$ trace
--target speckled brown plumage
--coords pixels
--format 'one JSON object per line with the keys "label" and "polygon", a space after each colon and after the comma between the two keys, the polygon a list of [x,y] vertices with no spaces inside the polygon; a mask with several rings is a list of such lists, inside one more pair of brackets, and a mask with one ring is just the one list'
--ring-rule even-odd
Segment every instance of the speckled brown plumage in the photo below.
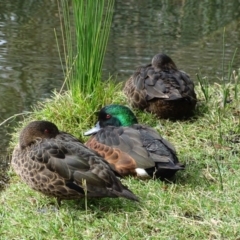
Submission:
{"label": "speckled brown plumage", "polygon": [[[118,105],[109,105],[100,110],[98,120],[99,129],[94,128],[86,133],[86,135],[93,134],[91,138],[84,144],[99,153],[107,161],[111,164],[120,175],[125,176],[132,175],[140,178],[145,177],[154,177],[163,180],[165,179],[172,180],[176,172],[184,169],[184,164],[179,163],[175,149],[173,145],[159,135],[157,131],[150,127],[134,123],[137,121],[134,115],[130,109],[124,106]],[[141,175],[137,171],[137,169],[145,170],[146,174]]]}
{"label": "speckled brown plumage", "polygon": [[20,134],[19,144],[14,149],[12,157],[12,165],[17,174],[32,188],[48,196],[56,197],[59,201],[62,199],[74,199],[86,197],[124,197],[133,200],[137,200],[137,198],[132,192],[122,185],[120,181],[115,175],[108,163],[94,152],[82,144],[78,139],[67,133],[59,131],[55,124],[47,121],[34,121],[25,127]]}
{"label": "speckled brown plumage", "polygon": [[190,116],[195,108],[197,101],[193,82],[185,72],[178,70],[171,58],[164,54],[158,54],[153,57],[151,64],[138,68],[135,72],[126,82],[123,91],[127,97],[130,103],[134,108],[138,108],[156,114],[161,118],[179,119]]}

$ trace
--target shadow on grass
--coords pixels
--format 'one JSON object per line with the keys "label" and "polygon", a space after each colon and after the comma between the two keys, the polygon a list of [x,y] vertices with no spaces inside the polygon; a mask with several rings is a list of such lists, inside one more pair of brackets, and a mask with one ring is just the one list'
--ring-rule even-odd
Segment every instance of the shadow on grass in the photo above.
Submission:
{"label": "shadow on grass", "polygon": [[[137,210],[135,209],[138,209],[139,202],[134,202],[126,199],[120,198],[104,198],[96,199],[92,198],[87,200],[87,208],[86,210],[85,203],[85,199],[66,201],[65,200],[62,206],[62,207],[73,208],[71,209],[81,210],[87,212],[127,212],[133,212]],[[102,215],[98,217],[103,217]]]}

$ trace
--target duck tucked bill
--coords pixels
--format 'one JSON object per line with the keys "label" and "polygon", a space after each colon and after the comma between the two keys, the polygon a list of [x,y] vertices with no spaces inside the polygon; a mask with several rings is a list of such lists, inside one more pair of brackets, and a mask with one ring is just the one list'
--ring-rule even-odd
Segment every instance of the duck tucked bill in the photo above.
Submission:
{"label": "duck tucked bill", "polygon": [[132,111],[127,107],[120,105],[108,105],[101,109],[98,116],[98,121],[95,127],[85,133],[85,135],[93,135],[85,144],[88,147],[94,150],[104,157],[121,176],[133,175],[141,178],[150,177],[155,178],[172,180],[177,171],[184,169],[184,164],[179,163],[174,146],[159,135],[157,131],[150,127],[139,124],[138,123],[136,118]]}
{"label": "duck tucked bill", "polygon": [[124,197],[133,200],[138,200],[136,196],[126,187],[121,184],[120,180],[116,177],[114,172],[106,161],[95,152],[85,146],[76,138],[70,134],[59,131],[56,125],[47,121],[34,121],[30,123],[21,131],[18,144],[13,151],[12,160],[12,165],[17,174],[32,188],[48,196],[57,197],[59,205],[62,199],[76,199],[86,197]]}
{"label": "duck tucked bill", "polygon": [[177,69],[176,65],[170,57],[161,53],[154,56],[151,64],[138,68],[135,72],[126,82],[123,91],[127,97],[132,107],[147,111],[155,114],[162,118],[179,119],[188,117],[192,114],[197,102],[196,95],[194,89],[194,83],[186,73]]}

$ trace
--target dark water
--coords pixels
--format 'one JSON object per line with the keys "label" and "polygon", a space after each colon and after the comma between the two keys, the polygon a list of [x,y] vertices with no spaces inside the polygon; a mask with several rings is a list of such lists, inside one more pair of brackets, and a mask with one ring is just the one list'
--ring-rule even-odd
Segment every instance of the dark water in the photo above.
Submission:
{"label": "dark water", "polygon": [[[138,65],[149,63],[155,53],[162,51],[171,56],[179,68],[187,72],[196,80],[195,74],[201,70],[203,76],[207,76],[212,82],[217,81],[222,77],[223,32],[225,28],[225,69],[235,50],[240,44],[240,0],[211,0],[199,1],[187,0],[183,1],[135,0],[122,1],[116,0],[114,16],[104,67],[104,76],[117,73],[119,81],[126,80]],[[53,89],[60,89],[63,82],[63,75],[58,53],[54,29],[59,32],[59,24],[57,0],[0,0],[0,92],[1,96],[0,107],[0,123],[15,114],[30,110],[31,105],[50,96]],[[19,119],[19,117],[0,126],[1,141],[0,145],[2,155],[10,139],[8,134]],[[237,53],[233,67],[236,69],[240,67],[240,55]]]}

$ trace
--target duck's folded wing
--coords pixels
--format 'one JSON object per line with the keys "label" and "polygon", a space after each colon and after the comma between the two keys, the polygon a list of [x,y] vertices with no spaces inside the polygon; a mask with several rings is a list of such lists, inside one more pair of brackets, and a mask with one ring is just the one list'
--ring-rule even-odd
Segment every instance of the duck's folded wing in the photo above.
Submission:
{"label": "duck's folded wing", "polygon": [[159,135],[159,133],[154,129],[147,126],[142,125],[138,124],[136,124],[132,127],[138,130],[141,136],[142,147],[146,149],[150,156],[154,161],[155,162],[170,162],[174,163],[178,162],[177,156],[176,155],[176,151],[173,145],[165,139]]}
{"label": "duck's folded wing", "polygon": [[[89,149],[78,141],[62,141],[58,139],[57,141],[51,140],[47,140],[39,144],[42,145],[37,147],[31,151],[38,151],[38,153],[33,160],[43,163],[48,170],[53,173],[56,173],[59,177],[64,179],[68,187],[77,191],[81,194],[86,193],[91,197],[102,197],[106,196],[115,197],[120,197],[120,196],[128,198],[132,200],[138,200],[136,196],[131,191],[121,184],[120,180],[117,178],[107,162],[90,149]],[[44,174],[48,174],[46,170]]]}

